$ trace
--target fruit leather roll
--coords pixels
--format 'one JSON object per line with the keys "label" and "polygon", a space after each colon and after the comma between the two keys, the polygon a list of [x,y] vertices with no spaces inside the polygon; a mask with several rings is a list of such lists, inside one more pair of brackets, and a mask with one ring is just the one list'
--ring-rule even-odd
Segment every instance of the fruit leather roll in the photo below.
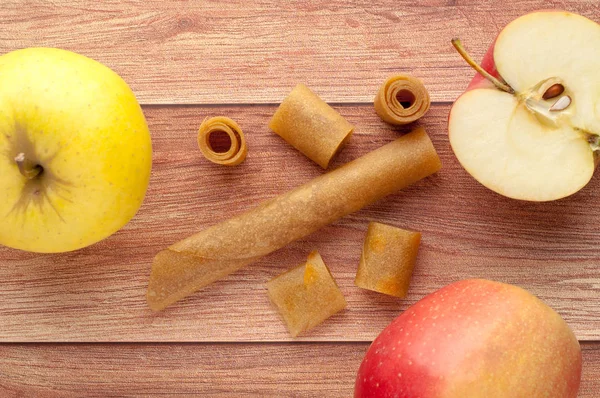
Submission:
{"label": "fruit leather roll", "polygon": [[377,113],[385,122],[395,125],[404,125],[415,121],[424,115],[430,109],[430,99],[429,94],[422,82],[418,79],[407,75],[397,75],[389,78],[380,88],[374,100],[374,106]]}
{"label": "fruit leather roll", "polygon": [[153,261],[147,296],[149,306],[154,310],[160,310],[205,286],[272,252],[325,226],[387,195],[397,191],[439,170],[441,163],[429,138],[423,129],[420,128],[388,144],[286,193],[264,202],[257,207],[235,217],[208,228],[173,245],[157,254]]}
{"label": "fruit leather roll", "polygon": [[280,105],[269,123],[269,127],[286,141],[324,169],[328,167],[330,161],[352,134],[354,127],[348,122],[335,110],[303,84],[298,84]]}
{"label": "fruit leather roll", "polygon": [[[240,164],[245,160],[247,153],[247,147],[244,135],[242,130],[236,122],[229,118],[221,116],[217,116],[209,119],[205,119],[200,126],[197,140],[199,148],[204,156],[210,161],[216,164],[230,166],[234,166]],[[211,142],[211,134],[225,134],[229,141],[229,146],[225,152],[218,152],[213,146]]]}

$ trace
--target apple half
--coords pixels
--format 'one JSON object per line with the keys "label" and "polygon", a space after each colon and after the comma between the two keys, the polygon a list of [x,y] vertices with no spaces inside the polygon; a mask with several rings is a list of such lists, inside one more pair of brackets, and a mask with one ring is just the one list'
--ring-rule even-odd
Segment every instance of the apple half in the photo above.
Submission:
{"label": "apple half", "polygon": [[486,187],[507,197],[531,201],[547,201],[559,199],[577,192],[589,182],[597,165],[600,129],[600,25],[582,16],[567,12],[541,11],[525,15],[508,24],[500,33],[480,66],[476,65],[464,50],[457,38],[452,42],[464,58],[479,72],[464,93],[454,103],[449,116],[449,140],[454,153],[465,170]]}

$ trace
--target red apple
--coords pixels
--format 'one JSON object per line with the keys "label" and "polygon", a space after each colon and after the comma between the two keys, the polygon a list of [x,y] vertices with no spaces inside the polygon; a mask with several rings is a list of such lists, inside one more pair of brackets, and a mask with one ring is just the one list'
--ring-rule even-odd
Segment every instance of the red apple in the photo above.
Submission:
{"label": "red apple", "polygon": [[405,311],[381,332],[367,352],[358,372],[355,388],[355,398],[415,398],[532,397],[561,398],[576,397],[581,379],[581,352],[579,344],[572,331],[558,314],[536,297],[519,287],[492,281],[474,279],[453,283],[425,297]]}
{"label": "red apple", "polygon": [[569,196],[584,187],[590,180],[594,172],[600,148],[600,73],[600,25],[582,16],[562,11],[540,11],[523,16],[508,24],[500,33],[484,58],[481,67],[475,64],[456,39],[452,42],[467,62],[479,72],[463,94],[455,102],[449,116],[449,139],[454,153],[465,170],[481,183],[496,192],[511,198],[534,201],[549,201]]}

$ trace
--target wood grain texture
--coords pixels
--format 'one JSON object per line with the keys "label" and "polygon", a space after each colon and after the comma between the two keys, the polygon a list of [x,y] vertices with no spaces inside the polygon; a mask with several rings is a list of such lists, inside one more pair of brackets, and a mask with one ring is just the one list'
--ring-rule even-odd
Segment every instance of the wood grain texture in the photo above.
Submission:
{"label": "wood grain texture", "polygon": [[[599,245],[600,203],[597,198],[600,180],[595,177],[586,188],[569,198],[551,203],[527,203],[504,198],[479,185],[461,168],[448,145],[446,120],[450,105],[438,104],[420,122],[431,136],[444,165],[439,173],[274,253],[160,313],[151,313],[144,300],[153,254],[176,241],[321,174],[322,170],[266,128],[275,106],[181,107],[145,106],[154,144],[154,167],[147,200],[133,221],[111,238],[75,253],[41,255],[0,248],[0,309],[0,342],[56,341],[60,342],[211,341],[289,341],[285,326],[267,299],[265,281],[304,261],[311,250],[318,249],[348,301],[348,309],[325,322],[302,339],[326,341],[370,341],[408,305],[448,283],[465,278],[480,277],[521,285],[544,300],[564,317],[580,340],[600,340],[600,309]],[[353,283],[367,224],[372,220],[422,232],[422,242],[408,298],[402,301],[358,288]],[[235,118],[245,131],[249,149],[248,160],[238,167],[228,168],[210,163],[202,157],[196,145],[196,130],[205,116],[226,115]],[[356,127],[355,134],[332,164],[333,168],[385,144],[410,128],[396,130],[381,122],[371,105],[335,107]]]}
{"label": "wood grain texture", "polygon": [[[507,200],[481,187],[463,171],[452,154],[446,136],[448,103],[457,97],[474,74],[448,43],[456,35],[479,60],[502,27],[518,16],[537,9],[567,9],[600,22],[600,5],[597,0],[490,0],[274,1],[104,0],[4,0],[0,2],[0,54],[28,46],[63,47],[103,61],[126,79],[144,105],[154,139],[154,168],[148,198],[136,218],[112,238],[79,252],[56,255],[36,255],[0,247],[0,342],[74,342],[69,344],[0,344],[0,397],[43,397],[193,395],[212,397],[351,397],[356,371],[371,339],[401,311],[426,294],[454,280],[481,277],[522,285],[551,305],[567,320],[580,340],[600,340],[600,253],[598,178],[573,197],[546,205]],[[394,130],[380,121],[368,103],[387,76],[402,72],[420,77],[437,103],[421,123],[427,128],[444,162],[442,172],[281,250],[215,284],[160,314],[149,311],[144,298],[153,254],[193,232],[238,213],[323,172],[265,127],[275,107],[296,83],[304,82],[328,102],[346,103],[337,107],[357,128],[354,136],[332,166],[337,166],[386,143],[407,129]],[[350,305],[302,339],[315,341],[292,343],[281,320],[266,298],[265,281],[300,262],[315,248],[321,252]],[[370,220],[422,231],[423,240],[408,299],[398,300],[356,288],[352,285],[365,232]],[[196,130],[205,116],[220,114],[235,118],[245,130],[251,151],[245,164],[231,169],[209,164],[196,149]],[[600,342],[583,342],[584,367],[580,397],[591,398],[600,395]],[[150,342],[146,344],[80,344],[75,342]]]}
{"label": "wood grain texture", "polygon": [[262,0],[249,2],[244,0],[220,1],[104,0],[45,1],[39,0],[3,0],[0,4],[0,53],[29,46],[63,47],[90,56],[110,66],[129,82],[143,104],[275,103],[281,101],[297,82],[304,82],[326,100],[343,103],[372,101],[377,89],[389,75],[400,72],[413,74],[424,81],[434,101],[452,101],[465,87],[474,74],[449,44],[452,37],[459,36],[476,58],[481,58],[502,27],[518,16],[539,9],[567,9],[600,21],[600,5],[597,0],[525,0],[521,1],[431,0],[416,2],[409,0],[344,0],[290,1]]}
{"label": "wood grain texture", "polygon": [[[356,372],[368,347],[367,343],[245,344],[194,344],[172,345],[159,344],[57,345],[0,345],[0,393],[4,398],[23,397],[96,397],[176,395],[211,397],[311,397],[346,398],[352,396]],[[600,343],[583,343],[583,371],[579,398],[597,398],[600,390]]]}

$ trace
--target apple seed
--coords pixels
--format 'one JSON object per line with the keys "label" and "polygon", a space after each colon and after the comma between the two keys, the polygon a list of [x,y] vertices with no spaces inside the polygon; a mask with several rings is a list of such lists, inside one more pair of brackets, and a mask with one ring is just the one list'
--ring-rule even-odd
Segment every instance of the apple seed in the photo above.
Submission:
{"label": "apple seed", "polygon": [[564,92],[564,87],[562,84],[556,83],[549,87],[545,92],[542,97],[545,100],[551,99],[556,97],[560,95]]}
{"label": "apple seed", "polygon": [[560,97],[549,109],[552,113],[553,112],[561,111],[567,108],[571,103],[571,98],[567,95]]}

